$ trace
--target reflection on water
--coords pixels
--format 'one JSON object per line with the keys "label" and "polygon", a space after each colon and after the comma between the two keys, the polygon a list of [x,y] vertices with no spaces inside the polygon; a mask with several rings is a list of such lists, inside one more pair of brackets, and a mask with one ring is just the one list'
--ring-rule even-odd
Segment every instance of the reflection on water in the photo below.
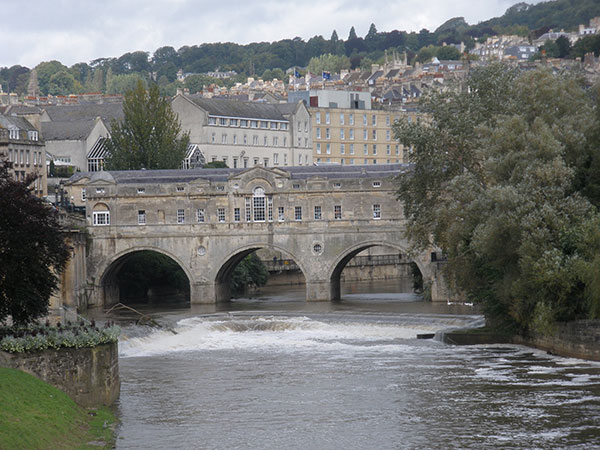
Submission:
{"label": "reflection on water", "polygon": [[440,305],[410,300],[406,295],[389,296],[390,288],[379,284],[379,296],[363,292],[368,289],[356,285],[344,291],[343,300],[336,303],[304,303],[304,291],[263,293],[253,298],[236,300],[218,308],[195,307],[156,313],[156,317],[176,332],[125,325],[120,345],[122,390],[119,407],[122,423],[116,448],[129,449],[322,449],[573,448],[587,449],[600,446],[600,364],[561,358],[519,346],[492,346],[452,347],[433,340],[417,340],[415,334],[480,323],[481,318],[472,307]]}

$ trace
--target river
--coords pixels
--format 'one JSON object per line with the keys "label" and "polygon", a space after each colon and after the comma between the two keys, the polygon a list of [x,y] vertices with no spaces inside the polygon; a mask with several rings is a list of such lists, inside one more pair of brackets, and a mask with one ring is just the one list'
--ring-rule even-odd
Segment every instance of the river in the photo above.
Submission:
{"label": "river", "polygon": [[121,396],[117,406],[121,421],[117,442],[117,449],[450,449],[515,449],[600,448],[600,363],[552,356],[526,347],[507,345],[455,347],[433,340],[416,339],[416,334],[480,324],[483,318],[470,306],[425,303],[411,294],[394,294],[390,283],[356,283],[344,285],[343,301],[335,303],[304,303],[304,290],[267,291],[253,299],[239,299],[222,306],[151,307],[152,314],[167,330],[125,325],[120,347]]}

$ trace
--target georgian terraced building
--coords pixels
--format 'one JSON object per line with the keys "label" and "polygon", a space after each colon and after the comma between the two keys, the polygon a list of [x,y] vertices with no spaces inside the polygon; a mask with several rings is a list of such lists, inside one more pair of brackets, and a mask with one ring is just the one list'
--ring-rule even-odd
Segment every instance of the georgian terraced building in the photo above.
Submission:
{"label": "georgian terraced building", "polygon": [[231,168],[247,168],[259,165],[266,167],[304,166],[312,164],[312,142],[310,116],[306,106],[301,102],[294,104],[275,104],[204,98],[198,95],[177,95],[172,101],[171,107],[178,115],[182,129],[190,132],[190,144],[197,147],[202,153],[206,162],[223,161]]}

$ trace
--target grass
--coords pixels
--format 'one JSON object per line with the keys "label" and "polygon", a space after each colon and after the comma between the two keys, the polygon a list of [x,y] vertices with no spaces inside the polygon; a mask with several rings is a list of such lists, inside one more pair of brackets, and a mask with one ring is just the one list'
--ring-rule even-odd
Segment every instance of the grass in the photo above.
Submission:
{"label": "grass", "polygon": [[0,368],[0,450],[33,449],[87,449],[112,448],[116,419],[108,408],[86,409],[79,407],[68,395],[33,376],[17,370]]}

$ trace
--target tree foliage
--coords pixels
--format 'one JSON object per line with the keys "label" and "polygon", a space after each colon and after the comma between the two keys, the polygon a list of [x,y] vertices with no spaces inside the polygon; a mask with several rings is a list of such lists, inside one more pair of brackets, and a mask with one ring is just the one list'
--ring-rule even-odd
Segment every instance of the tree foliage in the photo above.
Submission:
{"label": "tree foliage", "polygon": [[599,202],[598,190],[589,188],[597,181],[590,177],[590,168],[599,162],[600,152],[595,140],[599,124],[598,107],[573,74],[554,75],[544,70],[520,73],[498,64],[472,71],[467,93],[434,93],[423,101],[429,116],[427,123],[401,123],[395,126],[396,135],[404,145],[410,147],[409,158],[415,170],[400,176],[398,193],[408,220],[408,233],[419,249],[435,244],[448,255],[447,273],[452,286],[483,305],[486,316],[492,322],[513,325],[525,332],[535,326],[539,329],[555,321],[598,316],[600,309],[599,273],[596,266],[600,249],[598,212],[591,202]]}
{"label": "tree foliage", "polygon": [[320,74],[324,71],[328,71],[332,73],[337,73],[341,70],[350,68],[350,62],[349,58],[343,55],[324,54],[310,59],[308,66],[308,71],[314,74]]}
{"label": "tree foliage", "polygon": [[266,267],[254,252],[244,258],[235,268],[232,274],[229,282],[232,293],[237,294],[242,294],[250,286],[259,287],[265,285],[268,279],[268,271]]}
{"label": "tree foliage", "polygon": [[106,160],[106,169],[111,170],[164,169],[179,168],[185,155],[189,141],[189,133],[181,133],[181,128],[177,115],[173,112],[167,99],[160,97],[158,86],[152,83],[147,91],[142,82],[138,81],[136,88],[125,95],[123,106],[124,118],[119,122],[113,121],[111,135],[106,144],[109,155]]}
{"label": "tree foliage", "polygon": [[9,171],[10,163],[0,160],[0,323],[10,316],[15,323],[24,324],[47,314],[50,296],[58,286],[59,280],[58,276],[66,265],[70,252],[61,233],[56,214],[40,199],[32,195],[28,186],[36,179],[30,175],[24,182],[15,181]]}

